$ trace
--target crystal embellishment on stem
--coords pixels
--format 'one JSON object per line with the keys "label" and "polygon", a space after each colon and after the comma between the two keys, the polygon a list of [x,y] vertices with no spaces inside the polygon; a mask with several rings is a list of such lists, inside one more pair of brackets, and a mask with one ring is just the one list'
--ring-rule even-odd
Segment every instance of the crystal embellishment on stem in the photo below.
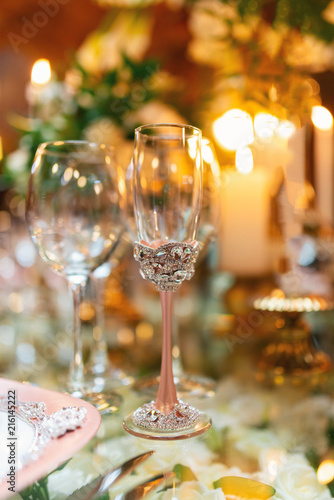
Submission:
{"label": "crystal embellishment on stem", "polygon": [[190,280],[193,276],[195,272],[194,266],[199,252],[199,244],[196,240],[191,243],[182,243],[174,242],[164,243],[155,248],[136,241],[134,248],[134,259],[139,262],[141,269],[140,273],[143,278],[152,282],[158,291],[176,291],[185,279]]}
{"label": "crystal embellishment on stem", "polygon": [[165,414],[156,409],[155,401],[145,404],[139,408],[133,413],[132,418],[134,423],[139,426],[150,430],[169,431],[175,431],[190,428],[198,421],[200,415],[200,411],[185,403],[179,400],[178,404],[175,405],[173,411],[167,414]]}

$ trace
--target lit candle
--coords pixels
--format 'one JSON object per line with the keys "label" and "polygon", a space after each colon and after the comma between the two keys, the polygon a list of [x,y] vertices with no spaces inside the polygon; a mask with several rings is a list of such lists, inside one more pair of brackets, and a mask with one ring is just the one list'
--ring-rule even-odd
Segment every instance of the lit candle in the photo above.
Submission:
{"label": "lit candle", "polygon": [[219,260],[221,269],[233,272],[238,275],[248,276],[266,273],[270,267],[269,230],[270,197],[269,192],[269,175],[267,169],[261,167],[253,170],[253,155],[248,145],[254,141],[254,132],[252,119],[249,114],[239,109],[231,109],[213,123],[213,131],[219,145],[225,149],[236,152],[235,166],[236,170],[232,169],[225,174],[221,189],[221,219],[219,231]]}
{"label": "lit candle", "polygon": [[39,105],[42,104],[43,95],[47,86],[51,79],[52,74],[51,69],[50,62],[46,59],[38,59],[34,64],[32,68],[31,75],[31,79],[26,88],[26,97],[28,102],[29,108],[29,116],[35,119],[37,111]]}
{"label": "lit candle", "polygon": [[314,151],[315,173],[315,185],[316,201],[319,212],[324,221],[332,225],[334,221],[334,157],[333,130],[333,116],[327,109],[321,106],[314,106],[312,109],[312,121],[314,125]]}
{"label": "lit candle", "polygon": [[249,276],[263,274],[270,270],[269,220],[270,208],[269,177],[267,170],[263,168],[257,168],[245,174],[232,170],[225,175],[226,181],[222,187],[221,198],[221,222],[219,234],[220,262],[220,267],[224,270],[230,271],[242,276]]}

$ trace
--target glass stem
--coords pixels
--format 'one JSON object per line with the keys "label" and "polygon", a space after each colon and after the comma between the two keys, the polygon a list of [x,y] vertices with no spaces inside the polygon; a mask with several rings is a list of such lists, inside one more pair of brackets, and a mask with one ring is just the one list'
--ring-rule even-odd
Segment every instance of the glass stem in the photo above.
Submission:
{"label": "glass stem", "polygon": [[172,364],[173,372],[174,376],[179,377],[184,373],[180,351],[179,332],[179,322],[176,313],[175,304],[174,300],[172,322]]}
{"label": "glass stem", "polygon": [[163,413],[167,414],[171,412],[178,401],[173,377],[172,358],[172,344],[171,339],[173,304],[173,292],[160,292],[161,305],[162,309],[163,340],[162,343],[162,357],[160,379],[159,387],[156,402],[156,408]]}
{"label": "glass stem", "polygon": [[95,290],[96,303],[95,307],[96,323],[93,334],[95,342],[91,352],[90,361],[91,369],[94,374],[102,374],[106,372],[110,366],[110,363],[108,359],[107,344],[105,336],[105,323],[104,300],[104,291],[106,279],[92,277],[92,283]]}
{"label": "glass stem", "polygon": [[81,328],[80,311],[80,306],[85,289],[86,282],[76,283],[70,281],[70,286],[73,296],[74,315],[73,330],[73,345],[74,349],[73,356],[73,360],[70,367],[69,385],[72,392],[83,392],[84,376],[84,370],[82,350]]}

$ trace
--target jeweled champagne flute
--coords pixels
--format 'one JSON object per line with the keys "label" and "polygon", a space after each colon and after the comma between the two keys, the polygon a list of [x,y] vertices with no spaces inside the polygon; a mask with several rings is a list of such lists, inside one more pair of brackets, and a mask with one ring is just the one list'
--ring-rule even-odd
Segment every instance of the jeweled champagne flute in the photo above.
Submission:
{"label": "jeweled champagne flute", "polygon": [[[213,143],[210,139],[203,137],[201,142],[202,146],[203,178],[203,191],[201,211],[197,237],[199,244],[199,255],[195,267],[207,254],[208,249],[211,242],[215,237],[219,223],[220,207],[220,191],[221,177],[219,164]],[[179,345],[179,328],[177,314],[174,312],[172,330],[172,355],[174,380],[178,397],[182,399],[185,398],[194,398],[212,397],[215,393],[215,381],[209,377],[186,372],[183,366],[181,351]],[[144,393],[152,397],[156,394],[160,379],[160,376],[150,376],[138,380],[135,384],[135,389],[140,393]],[[133,175],[133,164],[128,167],[128,176]],[[131,216],[127,219],[131,220]]]}
{"label": "jeweled champagne flute", "polygon": [[57,273],[66,278],[73,294],[74,312],[73,334],[74,354],[69,373],[68,388],[72,394],[81,397],[92,391],[85,386],[81,339],[80,306],[89,274],[110,257],[124,230],[123,210],[121,193],[124,183],[121,170],[117,165],[114,149],[83,141],[59,141],[51,143],[44,143],[38,147],[31,170],[26,201],[26,217],[32,239],[42,259]]}
{"label": "jeweled champagne flute", "polygon": [[156,400],[142,406],[124,420],[123,425],[128,432],[145,438],[166,440],[188,438],[206,431],[211,425],[211,420],[207,415],[183,402],[178,400],[173,377],[171,343],[172,306],[174,293],[185,279],[191,279],[194,273],[194,264],[198,255],[198,243],[196,239],[202,200],[202,180],[201,133],[199,129],[187,125],[165,124],[141,126],[135,130],[134,170],[134,205],[138,239],[135,244],[134,255],[140,265],[143,278],[151,281],[160,293],[162,310],[163,333],[162,360],[159,387]]}

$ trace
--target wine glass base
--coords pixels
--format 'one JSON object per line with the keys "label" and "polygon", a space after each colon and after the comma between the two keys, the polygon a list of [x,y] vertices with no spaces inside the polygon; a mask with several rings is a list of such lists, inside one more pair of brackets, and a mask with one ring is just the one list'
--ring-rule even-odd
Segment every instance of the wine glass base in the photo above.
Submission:
{"label": "wine glass base", "polygon": [[123,401],[123,397],[119,394],[111,390],[93,391],[89,387],[84,387],[79,389],[69,388],[68,392],[74,397],[82,399],[88,402],[93,406],[99,411],[101,415],[108,414],[113,414],[118,412],[121,405]]}
{"label": "wine glass base", "polygon": [[123,422],[123,428],[131,434],[142,438],[161,441],[186,439],[197,436],[207,431],[211,426],[211,420],[208,415],[187,404],[180,401],[175,406],[172,412],[165,414],[155,409],[155,402],[145,404],[126,417]]}
{"label": "wine glass base", "polygon": [[[213,397],[215,394],[216,382],[212,379],[208,377],[191,374],[182,374],[178,376],[174,376],[174,381],[178,398],[187,400],[193,398],[202,398]],[[146,378],[136,381],[133,388],[138,392],[147,395],[153,398],[156,396],[160,380],[159,374],[158,376]]]}
{"label": "wine glass base", "polygon": [[100,393],[88,393],[84,395],[84,399],[93,405],[102,415],[109,414],[113,414],[118,412],[123,400],[122,396],[114,392],[104,392]]}
{"label": "wine glass base", "polygon": [[96,388],[101,388],[101,390],[107,389],[109,390],[118,388],[122,386],[129,386],[134,383],[134,379],[132,376],[125,374],[122,370],[109,367],[111,368],[101,371],[90,369],[85,370],[85,384],[90,386],[95,389]]}

